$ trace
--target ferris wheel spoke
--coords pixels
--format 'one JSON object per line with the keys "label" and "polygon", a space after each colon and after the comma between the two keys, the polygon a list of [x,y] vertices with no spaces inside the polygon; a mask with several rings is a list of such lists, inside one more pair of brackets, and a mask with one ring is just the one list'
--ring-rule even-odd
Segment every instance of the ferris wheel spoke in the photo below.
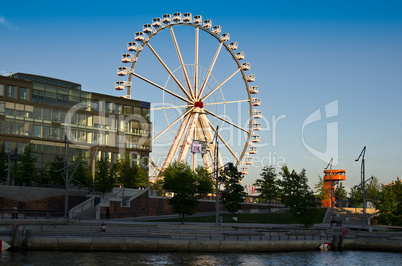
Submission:
{"label": "ferris wheel spoke", "polygon": [[133,75],[154,86],[168,93],[177,98],[181,99],[181,100],[189,103],[192,104],[192,102],[190,100],[183,97],[161,86],[149,80],[134,72],[132,72]]}
{"label": "ferris wheel spoke", "polygon": [[173,109],[178,108],[186,108],[194,106],[192,105],[183,105],[179,106],[173,106],[167,107],[153,108],[149,109],[152,111],[161,110]]}
{"label": "ferris wheel spoke", "polygon": [[[204,131],[203,132],[207,139],[209,144],[210,144],[210,148],[209,152],[212,160],[213,162],[215,160],[213,155],[212,151],[215,151],[216,146],[213,141],[212,130],[211,132],[211,127],[213,128],[212,124],[209,120],[205,114],[201,117],[201,122],[203,126]],[[223,166],[222,158],[219,155],[218,157],[218,166],[221,167]]]}
{"label": "ferris wheel spoke", "polygon": [[183,71],[185,79],[187,84],[188,89],[189,93],[190,91],[191,99],[194,99],[194,95],[192,90],[191,88],[191,84],[185,67],[184,64],[180,50],[174,33],[173,28],[174,27],[169,27],[172,37],[176,50],[178,56],[180,61],[181,67]]}
{"label": "ferris wheel spoke", "polygon": [[206,103],[202,104],[205,106],[210,105],[218,105],[232,103],[247,102],[251,101],[247,99],[248,100],[242,100],[232,101],[216,102],[210,103]]}
{"label": "ferris wheel spoke", "polygon": [[169,74],[173,79],[182,91],[186,96],[189,99],[191,99],[191,95],[189,95],[185,88],[183,86],[180,82],[175,76],[173,73],[164,62],[153,48],[149,43],[150,42],[146,42],[146,44],[153,53],[155,56],[164,67]]}
{"label": "ferris wheel spoke", "polygon": [[206,76],[204,81],[200,89],[198,100],[201,97],[204,90],[211,74],[213,68],[216,62],[216,60],[219,54],[223,44],[223,42],[220,42],[220,44],[216,52],[212,62]]}
{"label": "ferris wheel spoke", "polygon": [[229,121],[224,118],[220,117],[222,116],[217,115],[214,113],[206,109],[204,109],[205,111],[206,112],[219,119],[243,131],[247,133],[249,133],[251,132],[247,130]]}
{"label": "ferris wheel spoke", "polygon": [[152,141],[153,142],[169,129],[175,125],[181,118],[185,116],[193,110],[195,108],[191,108],[181,115],[172,123],[162,131],[155,137],[154,138]]}
{"label": "ferris wheel spoke", "polygon": [[215,134],[217,134],[219,138],[229,151],[235,159],[237,163],[238,161],[239,163],[239,159],[227,143],[220,134],[216,130],[211,123],[212,122],[209,122],[210,126],[213,130]]}
{"label": "ferris wheel spoke", "polygon": [[[201,101],[205,101],[206,97],[207,98],[217,90],[229,80],[236,74],[240,71],[240,68],[239,68],[226,79],[216,87],[212,90],[206,95],[201,99]],[[201,97],[201,92],[200,95]]]}
{"label": "ferris wheel spoke", "polygon": [[198,91],[197,93],[198,87],[198,64],[199,46],[199,29],[200,28],[196,27],[196,31],[195,46],[195,61],[194,78],[194,90],[195,98],[198,98]]}

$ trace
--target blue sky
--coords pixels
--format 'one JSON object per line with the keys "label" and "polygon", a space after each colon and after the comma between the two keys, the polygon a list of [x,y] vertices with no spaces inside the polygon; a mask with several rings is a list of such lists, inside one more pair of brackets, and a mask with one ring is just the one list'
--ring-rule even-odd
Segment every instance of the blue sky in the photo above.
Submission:
{"label": "blue sky", "polygon": [[[121,66],[120,55],[125,52],[126,43],[133,40],[133,34],[142,29],[142,25],[165,13],[190,12],[210,19],[231,34],[231,40],[237,41],[252,66],[252,73],[256,75],[255,85],[260,86],[261,109],[265,118],[263,125],[266,129],[261,133],[262,143],[258,155],[265,162],[276,164],[280,161],[299,172],[302,168],[306,168],[310,186],[315,184],[328,162],[312,154],[305,145],[324,154],[326,148],[327,122],[338,126],[337,148],[338,165],[333,167],[344,169],[348,172],[345,185],[348,189],[360,182],[360,163],[355,161],[363,147],[367,145],[366,158],[366,176],[376,175],[381,183],[387,183],[401,176],[402,124],[401,114],[402,80],[402,2],[396,1],[285,1],[230,1],[223,4],[212,1],[195,2],[183,1],[168,2],[164,1],[146,2],[78,1],[59,2],[51,1],[4,1],[0,7],[0,74],[22,72],[36,74],[77,82],[83,85],[83,89],[108,94],[115,94],[116,68]],[[305,127],[303,144],[302,133],[303,122],[317,109],[321,110],[322,119]],[[324,107],[337,100],[337,115],[325,118]],[[259,175],[261,167],[252,167],[244,182],[250,185]],[[145,94],[134,92],[132,98],[148,101],[153,101]],[[276,118],[278,122],[274,135],[273,122]]]}

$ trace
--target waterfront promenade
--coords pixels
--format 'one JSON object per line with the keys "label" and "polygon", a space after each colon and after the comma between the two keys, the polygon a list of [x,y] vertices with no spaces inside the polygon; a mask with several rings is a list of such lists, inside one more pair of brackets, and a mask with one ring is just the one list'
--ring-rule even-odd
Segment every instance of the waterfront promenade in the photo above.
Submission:
{"label": "waterfront promenade", "polygon": [[[40,250],[82,250],[161,251],[234,252],[255,252],[278,251],[317,250],[322,243],[331,243],[334,249],[353,250],[366,250],[402,252],[402,231],[385,231],[386,227],[370,226],[364,229],[359,226],[350,226],[348,235],[344,236],[342,227],[332,227],[328,224],[317,224],[310,228],[305,228],[301,225],[248,224],[232,223],[227,223],[219,225],[204,223],[188,223],[183,225],[173,222],[138,221],[129,219],[105,221],[107,225],[106,232],[100,232],[100,221],[66,221],[61,219],[55,220],[19,220],[1,219],[0,224],[0,239],[12,244],[17,249]],[[19,222],[19,228],[13,232],[12,228],[15,222]]]}

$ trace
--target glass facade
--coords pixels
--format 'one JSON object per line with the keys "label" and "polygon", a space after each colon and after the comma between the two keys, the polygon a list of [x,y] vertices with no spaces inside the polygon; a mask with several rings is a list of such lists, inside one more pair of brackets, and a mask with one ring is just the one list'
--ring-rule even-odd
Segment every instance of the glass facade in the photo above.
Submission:
{"label": "glass facade", "polygon": [[21,151],[25,145],[31,143],[38,158],[38,166],[42,167],[48,162],[53,160],[55,155],[65,155],[65,140],[67,135],[71,149],[77,151],[70,154],[82,153],[89,159],[92,152],[97,151],[96,156],[103,156],[109,160],[114,161],[121,157],[123,153],[138,154],[134,156],[136,161],[147,161],[151,146],[151,138],[150,107],[149,103],[82,91],[79,84],[28,74],[18,73],[10,77],[0,77],[0,144],[6,144],[13,150]]}

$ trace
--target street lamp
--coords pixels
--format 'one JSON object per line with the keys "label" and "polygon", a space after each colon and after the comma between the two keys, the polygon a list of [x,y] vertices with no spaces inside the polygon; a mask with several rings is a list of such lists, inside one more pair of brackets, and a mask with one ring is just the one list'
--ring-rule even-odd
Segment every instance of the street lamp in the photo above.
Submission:
{"label": "street lamp", "polygon": [[365,157],[366,146],[365,145],[359,156],[355,161],[357,162],[362,156],[361,169],[361,180],[362,192],[363,210],[363,228],[365,228],[366,220],[366,211],[365,186],[365,161],[364,157]]}
{"label": "street lamp", "polygon": [[7,178],[6,185],[8,186],[10,185],[11,173],[11,160],[15,160],[19,158],[22,155],[18,155],[16,151],[17,150],[13,150],[5,146],[3,146],[4,148],[9,150],[10,151],[14,153],[4,153],[7,155],[8,163],[7,174]]}
{"label": "street lamp", "polygon": [[220,198],[219,191],[219,184],[218,173],[219,169],[218,160],[218,151],[219,153],[218,144],[218,132],[219,126],[217,126],[214,137],[215,146],[214,157],[214,175],[216,183],[216,219],[215,224],[218,225],[220,224],[219,218],[220,214],[220,201],[219,196]]}

